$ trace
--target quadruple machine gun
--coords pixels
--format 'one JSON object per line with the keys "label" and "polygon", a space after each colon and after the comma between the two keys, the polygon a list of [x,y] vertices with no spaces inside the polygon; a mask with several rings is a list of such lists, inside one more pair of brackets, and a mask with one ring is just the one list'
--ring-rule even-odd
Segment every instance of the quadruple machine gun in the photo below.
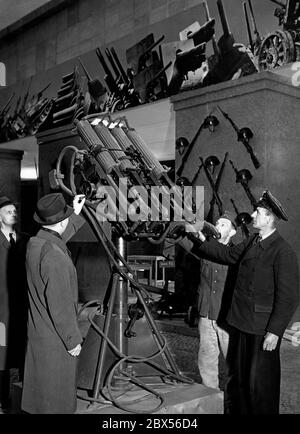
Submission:
{"label": "quadruple machine gun", "polygon": [[[168,238],[177,241],[183,232],[183,221],[193,222],[192,201],[189,196],[182,195],[182,189],[172,182],[165,167],[155,158],[137,132],[129,126],[126,118],[112,119],[108,114],[90,115],[75,122],[74,133],[82,139],[85,148],[80,150],[74,146],[67,146],[61,152],[57,161],[56,169],[50,172],[50,183],[53,189],[59,187],[68,195],[85,194],[86,200],[83,210],[85,216],[98,240],[102,243],[110,262],[112,274],[111,282],[105,296],[98,309],[90,314],[89,318],[92,325],[85,339],[79,361],[79,372],[78,388],[89,391],[88,401],[92,403],[103,403],[109,401],[126,411],[139,412],[137,406],[116,398],[116,390],[124,392],[133,387],[139,387],[154,395],[158,402],[157,406],[151,410],[148,405],[147,413],[158,410],[163,404],[163,397],[147,383],[147,378],[158,378],[160,382],[190,383],[193,381],[181,374],[162,336],[159,332],[151,313],[152,298],[149,292],[158,292],[156,288],[138,282],[130,265],[126,259],[126,241],[146,239],[155,244],[161,243]],[[136,302],[128,306],[128,294],[129,286]],[[203,222],[203,228],[217,234],[213,226]],[[176,222],[176,213],[183,208],[183,216]],[[160,194],[169,199],[169,203],[159,199]],[[61,170],[67,166],[68,177]],[[188,190],[193,195],[192,187]],[[145,338],[145,333],[151,335]]]}

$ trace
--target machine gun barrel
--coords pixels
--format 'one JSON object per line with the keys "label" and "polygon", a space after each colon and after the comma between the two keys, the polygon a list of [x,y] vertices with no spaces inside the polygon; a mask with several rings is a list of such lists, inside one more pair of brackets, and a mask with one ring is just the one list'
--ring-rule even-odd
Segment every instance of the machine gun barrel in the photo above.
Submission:
{"label": "machine gun barrel", "polygon": [[28,86],[27,91],[25,95],[22,103],[21,110],[24,110],[28,99],[30,87],[31,86],[31,82],[32,78],[31,78]]}
{"label": "machine gun barrel", "polygon": [[120,92],[116,82],[104,58],[99,48],[96,49],[96,54],[104,70],[106,75],[105,80],[110,91],[116,95],[120,96]]}
{"label": "machine gun barrel", "polygon": [[158,40],[153,42],[142,54],[140,57],[140,61],[139,62],[140,64],[143,63],[144,60],[151,51],[164,40],[165,36],[166,35],[162,35]]}
{"label": "machine gun barrel", "polygon": [[92,79],[87,70],[85,66],[81,60],[79,56],[78,59],[78,60],[89,82],[93,81],[92,80]]}
{"label": "machine gun barrel", "polygon": [[285,9],[286,8],[286,4],[278,0],[269,0],[272,2]]}
{"label": "machine gun barrel", "polygon": [[151,80],[147,85],[148,86],[150,86],[163,75],[166,70],[172,65],[172,61],[171,61],[159,71],[157,73]]}
{"label": "machine gun barrel", "polygon": [[250,49],[253,50],[254,46],[254,45],[251,32],[249,18],[247,10],[247,6],[245,0],[243,3],[244,16],[245,16],[247,31]]}
{"label": "machine gun barrel", "polygon": [[38,98],[40,98],[45,91],[51,86],[52,82],[49,82],[43,89],[38,92]]}
{"label": "machine gun barrel", "polygon": [[261,38],[257,28],[255,17],[253,9],[251,0],[248,0],[248,3],[250,11],[253,28],[254,34],[256,38],[255,43],[257,45],[259,45],[261,41]]}
{"label": "machine gun barrel", "polygon": [[115,49],[112,47],[110,51],[113,58],[120,72],[120,74],[125,84],[129,85],[130,83],[130,81],[120,61]]}
{"label": "machine gun barrel", "polygon": [[7,107],[8,108],[10,103],[15,95],[15,93],[13,93],[9,98],[7,102],[5,104],[0,111],[0,117],[4,117],[7,112],[9,109],[7,111]]}
{"label": "machine gun barrel", "polygon": [[[215,55],[219,55],[219,51],[215,35],[212,36],[212,41],[214,53]],[[206,0],[203,3],[204,8],[205,10],[206,20],[209,21],[212,19],[210,15],[210,13],[207,2]]]}
{"label": "machine gun barrel", "polygon": [[255,168],[257,169],[260,167],[260,163],[254,153],[252,148],[249,143],[248,139],[245,136],[246,128],[240,129],[238,127],[228,114],[223,111],[219,106],[217,106],[220,111],[224,117],[228,120],[236,132],[237,134],[237,140],[241,142],[245,147],[250,156]]}
{"label": "machine gun barrel", "polygon": [[222,27],[224,36],[226,37],[230,35],[230,30],[228,24],[225,11],[223,5],[222,0],[217,0],[217,5],[220,17]]}
{"label": "machine gun barrel", "polygon": [[110,50],[107,47],[105,50],[105,53],[110,63],[115,74],[118,80],[121,76],[119,69],[118,69],[113,57]]}

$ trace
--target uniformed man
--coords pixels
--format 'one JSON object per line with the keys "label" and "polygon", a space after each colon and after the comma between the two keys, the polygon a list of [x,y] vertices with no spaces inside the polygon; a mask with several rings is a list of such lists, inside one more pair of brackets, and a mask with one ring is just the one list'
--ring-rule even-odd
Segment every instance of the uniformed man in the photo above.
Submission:
{"label": "uniformed man", "polygon": [[[230,381],[232,402],[231,413],[252,414],[279,414],[280,386],[280,350],[281,338],[297,307],[299,298],[299,278],[297,257],[290,245],[283,239],[276,228],[277,220],[287,221],[288,217],[280,203],[267,189],[258,202],[256,209],[252,215],[254,228],[258,229],[258,234],[253,235],[246,240],[233,247],[224,246],[213,239],[206,241],[204,235],[199,231],[200,242],[195,242],[192,253],[219,263],[229,265],[237,264],[239,267],[231,306],[227,319],[228,323],[236,329],[237,333],[236,347],[233,349],[235,356],[234,374]],[[186,231],[192,231],[191,227],[187,226]]]}
{"label": "uniformed man", "polygon": [[[220,362],[219,357],[223,362],[227,357],[230,328],[226,322],[226,318],[231,302],[235,274],[233,268],[228,274],[228,266],[215,263],[211,261],[203,259],[201,262],[200,279],[198,290],[198,304],[199,320],[198,325],[200,340],[199,344],[198,365],[203,384],[208,387],[215,388],[219,388],[220,379],[219,370]],[[216,227],[220,234],[218,242],[228,247],[232,244],[231,239],[236,233],[236,229],[234,216],[230,212],[226,211],[216,222]],[[226,377],[227,367],[222,363],[223,373]]]}

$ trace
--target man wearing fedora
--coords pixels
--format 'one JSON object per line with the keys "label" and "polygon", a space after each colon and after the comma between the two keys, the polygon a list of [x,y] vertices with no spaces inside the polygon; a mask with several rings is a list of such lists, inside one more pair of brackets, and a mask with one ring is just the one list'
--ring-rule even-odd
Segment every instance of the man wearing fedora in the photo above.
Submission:
{"label": "man wearing fedora", "polygon": [[76,409],[76,373],[77,357],[80,353],[82,339],[77,320],[77,300],[78,294],[76,270],[70,257],[66,242],[86,221],[79,215],[85,202],[83,194],[74,197],[73,208],[67,205],[61,193],[52,193],[41,198],[38,202],[34,218],[42,227],[35,237],[31,238],[28,244],[26,259],[26,265],[29,293],[28,337],[25,365],[21,408],[27,413],[42,414],[63,414],[74,413]]}
{"label": "man wearing fedora", "polygon": [[[236,264],[239,266],[230,310],[226,320],[236,331],[236,346],[232,348],[234,364],[233,376],[230,381],[231,395],[235,397],[230,412],[242,414],[278,414],[280,399],[280,350],[281,338],[297,307],[299,298],[299,278],[297,257],[290,245],[283,239],[276,228],[277,220],[287,221],[288,217],[278,200],[266,189],[258,202],[255,210],[252,215],[253,221],[253,227],[259,231],[244,241],[232,247],[225,246],[212,239],[207,241],[201,231],[197,232],[200,240],[195,241],[191,252],[201,257],[207,258],[221,264],[232,265]],[[197,227],[186,226],[186,232],[195,232]]]}
{"label": "man wearing fedora", "polygon": [[18,367],[21,378],[23,372],[25,352],[26,338],[27,308],[27,286],[25,264],[26,245],[29,239],[29,235],[18,231],[16,227],[18,218],[16,206],[11,199],[6,196],[1,196],[0,199],[0,404],[2,408],[9,409],[9,397],[10,369]]}

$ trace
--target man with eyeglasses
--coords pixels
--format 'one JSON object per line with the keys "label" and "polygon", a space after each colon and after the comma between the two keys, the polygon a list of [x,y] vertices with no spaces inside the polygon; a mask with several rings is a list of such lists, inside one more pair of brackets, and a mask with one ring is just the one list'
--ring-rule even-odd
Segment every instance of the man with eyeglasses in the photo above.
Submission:
{"label": "man with eyeglasses", "polygon": [[17,221],[17,210],[15,205],[7,196],[1,196],[0,199],[0,406],[4,409],[9,409],[9,395],[10,373],[10,368],[18,368],[20,377],[22,377],[24,362],[26,339],[27,307],[27,283],[25,265],[26,246],[30,235],[20,232],[16,229]]}

